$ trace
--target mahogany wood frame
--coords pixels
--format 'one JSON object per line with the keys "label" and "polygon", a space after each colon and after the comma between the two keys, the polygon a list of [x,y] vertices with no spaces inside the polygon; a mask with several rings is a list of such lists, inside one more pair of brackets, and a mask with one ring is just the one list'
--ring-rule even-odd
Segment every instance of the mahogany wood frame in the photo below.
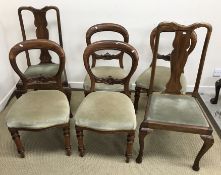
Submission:
{"label": "mahogany wood frame", "polygon": [[[36,27],[36,38],[39,39],[49,39],[49,32],[47,28],[47,21],[46,16],[47,12],[51,10],[55,10],[56,14],[57,23],[59,40],[59,45],[63,48],[62,32],[61,28],[60,15],[59,9],[55,6],[46,6],[41,9],[38,9],[28,6],[29,7],[23,6],[18,9],[18,13],[21,30],[23,39],[23,41],[27,40],[24,24],[22,14],[23,11],[27,11],[32,12],[32,13],[34,17],[34,24]],[[52,58],[50,54],[47,49],[43,48],[39,50],[41,51],[39,59],[40,59],[40,63],[38,64],[43,64],[48,63],[55,64],[52,62]],[[17,88],[15,91],[16,97],[19,98],[23,92],[24,94],[22,81],[19,81],[16,86]],[[69,91],[68,98],[70,103],[71,95],[71,91],[70,87],[68,83],[65,68],[64,70],[64,74],[65,78],[62,84],[67,90],[69,87]],[[28,67],[31,66],[31,62],[29,54],[29,53],[26,49],[25,53]],[[50,83],[48,86],[51,87]]]}
{"label": "mahogany wood frame", "polygon": [[[102,24],[97,24],[89,28],[87,32],[86,33],[86,40],[87,46],[91,44],[92,42],[91,40],[93,35],[97,33],[106,31],[115,32],[119,34],[123,37],[123,41],[127,43],[129,42],[129,35],[127,30],[122,26],[118,24],[110,23],[100,23]],[[97,59],[98,60],[119,60],[119,64],[120,68],[124,69],[123,62],[123,58],[124,52],[121,51],[120,53],[116,54],[111,54],[107,52],[107,53],[103,55],[95,53],[92,54],[92,68],[95,67]],[[90,92],[84,89],[85,96]]]}
{"label": "mahogany wood frame", "polygon": [[[61,78],[63,70],[64,72],[65,62],[65,54],[63,50],[59,45],[52,41],[44,39],[36,39],[34,40],[27,40],[19,43],[12,47],[9,54],[9,58],[11,65],[14,70],[19,76],[24,86],[23,87],[23,92],[27,92],[27,89],[33,89],[37,90],[48,89],[56,89],[64,93],[68,96],[65,89],[62,85]],[[16,63],[16,57],[19,53],[27,51],[33,49],[45,49],[53,51],[59,56],[59,60],[60,62],[58,71],[55,76],[49,77],[44,77],[40,75],[39,76],[34,78],[26,77],[19,69]],[[70,156],[71,155],[70,134],[70,122],[62,124],[56,125],[50,127],[38,129],[26,128],[8,128],[9,132],[10,132],[15,143],[17,148],[17,150],[21,157],[24,158],[25,156],[24,152],[24,148],[20,139],[19,132],[17,131],[21,130],[30,131],[39,131],[50,128],[54,127],[58,127],[63,128],[64,136],[64,140],[66,152],[66,155]],[[50,82],[50,86],[49,87],[48,82]]]}
{"label": "mahogany wood frame", "polygon": [[[130,97],[129,82],[131,77],[135,71],[137,67],[139,58],[136,50],[132,46],[127,43],[119,41],[115,41],[107,40],[105,41],[100,41],[93,43],[86,48],[83,55],[84,63],[86,69],[89,75],[91,80],[91,84],[90,93],[95,91],[95,83],[117,84],[121,84],[124,85],[124,89],[123,93]],[[89,62],[89,59],[92,54],[100,50],[118,50],[126,53],[131,57],[132,61],[132,65],[130,71],[126,77],[122,79],[114,79],[113,77],[101,78],[96,77],[92,72],[91,69]],[[85,149],[83,141],[83,130],[88,130],[95,131],[101,133],[107,133],[105,134],[112,133],[127,133],[127,147],[125,155],[126,157],[126,162],[128,163],[132,154],[132,150],[135,134],[135,130],[129,130],[107,131],[101,131],[86,127],[82,127],[77,125],[75,125],[77,138],[78,140],[78,146],[79,154],[82,158],[83,157],[85,153]]]}
{"label": "mahogany wood frame", "polygon": [[[138,108],[139,100],[141,91],[142,92],[148,93],[148,89],[140,87],[136,85],[135,87],[134,104],[135,111],[137,112]],[[191,45],[189,49],[188,50],[188,54],[192,54],[191,53],[194,49],[196,45],[197,40],[197,36],[195,32],[193,31],[191,34]],[[154,28],[151,33],[150,36],[150,44],[152,52],[153,53],[154,53],[154,49],[156,36],[157,28]],[[160,59],[166,61],[170,61],[171,59],[171,54],[164,55],[157,53],[157,59]],[[152,62],[150,66],[150,67],[152,66]],[[177,35],[176,31],[175,34],[176,35]],[[175,38],[174,39],[175,41]]]}
{"label": "mahogany wood frame", "polygon": [[[136,160],[137,163],[141,163],[142,161],[144,145],[144,139],[146,135],[150,133],[154,129],[167,130],[172,131],[183,132],[187,133],[200,134],[201,138],[203,139],[204,143],[201,149],[195,159],[192,169],[198,172],[199,168],[199,162],[202,157],[210,148],[213,145],[214,141],[212,134],[213,130],[210,124],[207,114],[206,109],[204,110],[204,106],[202,100],[200,100],[198,91],[202,72],[206,54],[207,49],[212,30],[211,25],[203,23],[195,23],[188,26],[180,25],[176,23],[167,23],[163,22],[158,25],[157,30],[155,43],[153,57],[150,85],[148,93],[149,97],[144,119],[140,126],[139,133],[139,139],[140,149],[139,154]],[[207,121],[208,121],[209,127],[205,127],[190,125],[180,125],[180,124],[152,121],[148,119],[148,114],[149,106],[151,99],[151,95],[153,92],[153,87],[155,71],[157,56],[160,34],[163,32],[178,32],[174,41],[173,44],[174,49],[171,54],[171,76],[169,81],[166,86],[166,90],[161,93],[181,95],[180,89],[181,91],[180,77],[186,63],[187,59],[189,55],[187,49],[190,48],[191,38],[191,34],[198,28],[205,28],[207,31],[202,52],[195,85],[193,92],[186,94],[195,98],[202,110]]]}

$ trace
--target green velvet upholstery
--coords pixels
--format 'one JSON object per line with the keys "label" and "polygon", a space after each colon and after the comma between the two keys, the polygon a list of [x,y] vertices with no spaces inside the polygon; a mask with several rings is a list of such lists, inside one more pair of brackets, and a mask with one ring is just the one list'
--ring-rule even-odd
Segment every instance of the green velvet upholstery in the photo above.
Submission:
{"label": "green velvet upholstery", "polygon": [[115,92],[111,92],[100,91],[96,92],[93,92],[87,95],[82,102],[77,110],[76,114],[75,115],[75,124],[78,126],[85,127],[97,130],[104,131],[130,130],[135,130],[136,126],[136,117],[133,105],[130,98],[124,94],[123,93]]}
{"label": "green velvet upholstery", "polygon": [[[169,80],[171,72],[170,68],[168,67],[160,66],[156,66],[155,72],[154,85],[153,90],[158,92],[165,90],[166,85]],[[137,87],[139,87],[147,89],[149,88],[150,79],[151,75],[151,67],[147,69],[146,69],[138,78],[136,82],[135,82]],[[186,80],[184,74],[182,74],[180,80],[181,78],[181,84],[182,88],[181,92],[184,93],[186,92]]]}
{"label": "green velvet upholstery", "polygon": [[[57,64],[48,63],[48,64],[31,65],[31,66],[27,68],[27,69],[24,73],[26,76],[31,77],[35,77],[37,75],[41,75],[45,77],[50,77],[54,75],[58,72],[59,65]],[[63,71],[62,77],[61,77],[63,82],[65,80],[65,76]]]}
{"label": "green velvet upholstery", "polygon": [[70,110],[69,103],[64,93],[61,92],[57,90],[39,90],[37,91],[32,91],[27,93],[23,95],[13,104],[8,113],[6,117],[7,125],[8,127],[13,128],[21,128],[38,129],[45,128],[56,125],[60,124],[64,124],[69,122],[69,118]]}
{"label": "green velvet upholstery", "polygon": [[208,123],[204,116],[204,114],[198,103],[194,97],[186,95],[177,95],[167,94],[153,93],[151,96],[151,100],[149,108],[149,111],[146,117],[147,117],[148,120],[161,122],[166,123],[171,123],[189,125],[200,126],[205,127],[209,127]]}
{"label": "green velvet upholstery", "polygon": [[[103,66],[98,66],[100,67],[96,67],[92,68],[92,72],[93,72],[95,76],[100,77],[106,77],[111,76],[115,78],[121,79],[127,76],[127,74],[124,69],[123,69],[119,67]],[[116,91],[118,92],[123,91],[124,88],[123,85],[118,84],[110,85],[102,83],[96,83],[95,85],[95,89],[98,90],[112,91]],[[91,90],[90,89],[91,83],[89,75],[86,75],[84,82],[84,89],[87,91]],[[130,86],[131,88],[131,83]]]}

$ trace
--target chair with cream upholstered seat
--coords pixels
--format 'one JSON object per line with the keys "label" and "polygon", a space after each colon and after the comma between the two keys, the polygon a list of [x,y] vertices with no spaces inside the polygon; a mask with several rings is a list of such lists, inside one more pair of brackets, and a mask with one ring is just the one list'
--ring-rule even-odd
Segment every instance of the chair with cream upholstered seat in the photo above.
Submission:
{"label": "chair with cream upholstered seat", "polygon": [[[25,156],[24,152],[24,148],[20,139],[18,131],[21,130],[33,131],[37,131],[54,127],[59,127],[63,129],[64,134],[66,154],[69,155],[71,154],[70,140],[70,123],[69,125],[70,109],[69,102],[67,97],[66,90],[63,88],[61,79],[65,64],[65,55],[63,49],[59,45],[54,42],[48,40],[42,39],[38,39],[34,40],[27,40],[17,44],[10,50],[9,56],[10,62],[14,70],[18,74],[22,81],[25,94],[24,94],[13,104],[8,113],[6,117],[6,121],[8,128],[17,147],[18,152],[22,158]],[[16,61],[16,57],[22,52],[28,51],[32,49],[46,49],[55,52],[59,57],[59,62],[57,72],[54,72],[54,74],[46,75],[39,74],[34,77],[28,77],[20,71],[17,65]],[[27,89],[35,89],[35,91],[31,91],[27,92]],[[48,82],[50,82],[50,87],[48,86]]]}
{"label": "chair with cream upholstered seat", "polygon": [[[124,53],[120,52],[116,54],[111,54],[107,52],[107,53],[103,55],[98,53],[93,53],[92,56],[92,72],[97,76],[104,76],[108,75],[118,79],[120,79],[126,76],[128,74],[127,73],[124,69],[123,63],[123,59]],[[114,32],[119,34],[123,37],[123,41],[127,43],[129,42],[129,35],[126,29],[122,26],[118,24],[110,23],[100,23],[102,24],[97,24],[89,28],[86,34],[86,42],[89,46],[92,42],[92,38],[94,34],[107,31],[110,32]],[[123,86],[118,84],[110,85],[102,83],[100,83],[95,85],[95,89],[98,90],[104,90],[120,92],[123,91]],[[97,66],[95,67],[97,60],[119,60],[119,66]],[[84,84],[83,84],[85,96],[90,92],[90,86],[91,84],[89,75],[87,74],[84,80]],[[130,86],[131,88],[131,83]]]}
{"label": "chair with cream upholstered seat", "polygon": [[[156,29],[156,36],[153,57],[151,76],[148,97],[148,102],[144,118],[140,126],[139,133],[140,152],[136,160],[138,164],[141,163],[143,154],[144,144],[144,139],[146,135],[155,129],[191,133],[200,135],[204,142],[203,146],[197,156],[192,167],[193,170],[198,171],[199,169],[199,162],[202,157],[214,143],[214,140],[212,134],[213,130],[209,122],[208,116],[211,115],[206,108],[198,92],[201,76],[212,28],[209,24],[197,23],[187,26],[180,25],[175,23],[160,23]],[[170,57],[171,69],[170,68],[171,74],[169,78],[164,91],[160,92],[153,92],[155,78],[157,55],[160,37],[162,33],[171,32],[175,33],[175,38],[173,44],[173,50]],[[189,55],[189,49],[194,49],[195,43],[193,48],[190,46],[198,40],[191,37],[194,35],[197,28],[206,29],[206,34],[199,65],[195,67],[199,69],[196,77],[196,81],[193,92],[189,92],[184,94],[182,92],[181,79],[180,79]]]}
{"label": "chair with cream upholstered seat", "polygon": [[[131,46],[125,42],[115,41],[107,40],[109,41],[100,41],[93,43],[86,48],[84,52],[84,64],[87,71],[90,77],[91,81],[90,92],[84,99],[77,110],[75,116],[75,124],[78,141],[78,147],[80,156],[84,156],[84,152],[85,150],[83,142],[83,130],[90,130],[99,132],[104,133],[127,133],[127,147],[125,155],[126,155],[126,162],[128,162],[132,154],[132,147],[134,139],[136,126],[136,117],[134,109],[133,104],[130,98],[129,83],[131,77],[135,71],[138,63],[138,56],[136,50]],[[132,65],[129,73],[125,77],[121,77],[117,78],[107,74],[97,77],[92,70],[89,64],[89,59],[93,54],[95,52],[101,50],[117,50],[125,53],[130,56],[132,61]],[[97,84],[101,83],[110,84],[119,84],[123,85],[123,92],[99,91],[95,91],[95,83]]]}
{"label": "chair with cream upholstered seat", "polygon": [[[140,94],[142,92],[148,92],[149,85],[151,76],[151,72],[152,62],[150,66],[150,67],[143,72],[137,79],[135,83],[135,90],[134,103],[135,111],[139,110],[138,109],[138,106]],[[166,84],[168,81],[171,73],[170,68],[171,67],[161,66],[156,66],[155,75],[155,79],[153,87],[153,91],[158,92],[165,90],[166,86]],[[151,33],[150,38],[150,44],[152,52],[153,53],[154,52],[154,48],[156,35],[156,28],[154,28]],[[186,92],[186,79],[183,73],[182,72],[180,79],[180,80],[182,88],[181,90],[183,94],[184,93]],[[190,54],[195,46],[196,42],[195,44],[194,39],[196,36],[195,32],[194,31],[191,35],[191,39],[192,43],[191,44],[191,48],[188,50],[188,54]],[[170,54],[164,55],[162,55],[158,53],[157,56],[157,57],[159,60],[163,60],[169,62],[170,60]]]}
{"label": "chair with cream upholstered seat", "polygon": [[[55,24],[53,20],[53,24],[57,25],[57,28],[59,40],[59,44],[62,48],[63,46],[62,34],[61,30],[60,13],[58,8],[54,6],[46,6],[41,9],[37,9],[32,7],[29,7],[23,6],[18,9],[18,13],[21,30],[23,39],[23,41],[27,40],[27,36],[26,33],[29,29],[28,27],[23,24],[25,24],[22,16],[26,16],[27,12],[29,12],[33,14],[34,20],[34,25],[36,28],[36,39],[49,39],[49,33],[50,33],[47,27],[48,23],[47,18],[47,14],[51,11],[55,11],[56,17]],[[30,59],[32,57],[29,53],[28,51],[25,51],[27,63],[27,68],[24,73],[25,75],[26,76],[31,78],[36,76],[37,75],[41,74],[44,76],[50,76],[57,72],[59,67],[59,65],[53,62],[53,55],[51,55],[49,51],[45,49],[40,49],[40,55],[39,57],[40,63],[36,65],[33,64]],[[71,91],[70,87],[68,83],[65,68],[62,74],[62,85],[67,89],[69,88],[68,98],[70,102],[71,96]],[[19,80],[16,86],[15,94],[18,99],[23,93],[24,93],[22,80]],[[49,88],[51,86],[49,82],[48,84]]]}

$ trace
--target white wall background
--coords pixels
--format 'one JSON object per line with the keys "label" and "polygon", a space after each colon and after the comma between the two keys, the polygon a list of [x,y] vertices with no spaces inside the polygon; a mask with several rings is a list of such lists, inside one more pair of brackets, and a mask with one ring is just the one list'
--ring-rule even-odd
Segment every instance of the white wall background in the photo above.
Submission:
{"label": "white wall background", "polygon": [[[138,51],[140,58],[138,68],[132,80],[134,82],[137,76],[148,67],[152,56],[149,44],[149,36],[152,29],[161,21],[175,21],[182,24],[190,24],[196,22],[209,22],[213,27],[213,31],[211,40],[208,51],[202,78],[201,82],[201,86],[213,90],[214,82],[219,78],[213,78],[212,74],[215,67],[221,67],[221,59],[219,55],[221,47],[221,21],[219,18],[221,14],[220,8],[221,4],[220,0],[188,0],[184,1],[172,0],[154,0],[150,1],[144,0],[135,1],[129,0],[110,0],[112,1],[96,0],[91,1],[89,0],[46,0],[24,0],[20,1],[14,0],[0,0],[0,107],[10,93],[18,78],[11,68],[8,59],[8,53],[11,47],[22,39],[17,12],[18,7],[23,6],[32,6],[36,8],[41,8],[47,5],[55,5],[60,9],[64,47],[67,59],[66,68],[69,81],[73,87],[81,87],[85,74],[82,57],[83,52],[86,45],[85,40],[85,34],[88,28],[95,24],[105,22],[111,22],[121,24],[128,30],[130,37],[130,42]],[[197,60],[200,54],[199,50],[201,46],[200,44],[191,56],[185,72],[189,86],[193,85],[195,81],[193,74],[197,69]],[[58,41],[54,26],[54,22],[51,18],[53,14],[49,14],[48,18],[50,21],[48,26],[51,31],[51,39]],[[32,31],[34,29],[32,20],[33,18],[29,16],[26,20],[26,24],[28,31]],[[162,47],[164,52],[169,52],[167,45],[163,43]],[[19,64],[25,69],[25,61],[23,60]],[[27,32],[30,38],[34,36],[33,32]],[[199,30],[199,38],[202,36],[203,32]]]}

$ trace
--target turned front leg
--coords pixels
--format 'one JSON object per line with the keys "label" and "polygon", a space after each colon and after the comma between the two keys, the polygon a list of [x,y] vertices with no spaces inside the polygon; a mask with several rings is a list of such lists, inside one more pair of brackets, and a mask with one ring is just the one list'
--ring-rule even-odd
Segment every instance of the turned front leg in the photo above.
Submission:
{"label": "turned front leg", "polygon": [[83,157],[85,153],[85,149],[83,141],[83,129],[79,128],[81,127],[76,126],[76,132],[78,143],[78,150],[81,157]]}
{"label": "turned front leg", "polygon": [[65,145],[66,155],[69,156],[71,155],[71,151],[70,136],[70,128],[71,127],[67,126],[63,128],[64,137],[64,141]]}
{"label": "turned front leg", "polygon": [[127,142],[126,157],[126,162],[129,163],[130,159],[132,156],[133,142],[134,144],[135,131],[133,132],[128,133],[127,138]]}
{"label": "turned front leg", "polygon": [[193,170],[197,171],[201,168],[199,168],[199,163],[202,157],[212,146],[214,142],[213,136],[211,135],[201,135],[202,140],[203,138],[204,143],[201,149],[196,157],[196,158],[192,167]]}

